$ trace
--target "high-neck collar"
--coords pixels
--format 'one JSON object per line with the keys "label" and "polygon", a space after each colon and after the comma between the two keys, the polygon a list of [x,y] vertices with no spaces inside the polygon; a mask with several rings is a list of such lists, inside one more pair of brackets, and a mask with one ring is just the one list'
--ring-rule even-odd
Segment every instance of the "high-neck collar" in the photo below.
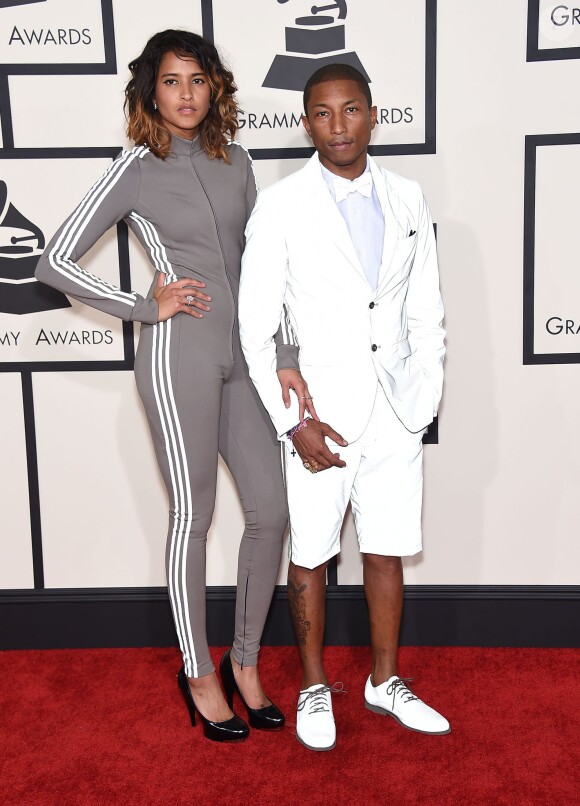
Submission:
{"label": "high-neck collar", "polygon": [[179,137],[172,133],[170,151],[171,155],[178,156],[190,156],[201,149],[200,139],[198,135],[191,140]]}

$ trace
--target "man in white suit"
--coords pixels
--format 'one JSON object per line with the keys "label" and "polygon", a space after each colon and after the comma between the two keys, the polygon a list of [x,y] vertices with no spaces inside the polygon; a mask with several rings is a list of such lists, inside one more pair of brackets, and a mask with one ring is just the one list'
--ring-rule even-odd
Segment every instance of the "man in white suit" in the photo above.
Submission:
{"label": "man in white suit", "polygon": [[[381,168],[366,154],[377,116],[368,84],[360,73],[348,65],[335,64],[321,68],[306,82],[303,123],[317,151],[303,169],[261,192],[247,227],[239,303],[240,334],[251,377],[284,445],[284,461],[290,519],[289,603],[304,672],[297,709],[297,738],[312,750],[330,750],[337,742],[330,687],[322,665],[326,569],[330,559],[340,551],[340,529],[349,500],[352,505],[363,562],[365,592],[369,609],[373,667],[365,687],[365,704],[371,711],[391,716],[409,729],[432,734],[449,733],[449,722],[410,691],[397,672],[397,648],[403,597],[402,557],[421,551],[422,437],[437,411],[442,389],[444,346],[443,314],[432,220],[419,185]],[[321,419],[299,420],[299,399],[281,401],[273,337],[281,318],[286,322],[287,336],[300,346],[300,367]]]}

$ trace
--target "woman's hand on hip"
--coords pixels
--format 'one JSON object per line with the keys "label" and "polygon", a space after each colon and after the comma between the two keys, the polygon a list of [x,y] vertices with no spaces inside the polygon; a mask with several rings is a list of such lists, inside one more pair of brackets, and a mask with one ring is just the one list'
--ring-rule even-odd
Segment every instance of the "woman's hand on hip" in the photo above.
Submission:
{"label": "woman's hand on hip", "polygon": [[203,318],[201,311],[210,311],[210,307],[206,303],[211,301],[211,297],[198,290],[205,287],[205,283],[191,278],[183,278],[165,285],[165,275],[160,273],[157,280],[157,285],[153,295],[157,302],[159,309],[158,322],[165,321],[181,311],[197,318]]}

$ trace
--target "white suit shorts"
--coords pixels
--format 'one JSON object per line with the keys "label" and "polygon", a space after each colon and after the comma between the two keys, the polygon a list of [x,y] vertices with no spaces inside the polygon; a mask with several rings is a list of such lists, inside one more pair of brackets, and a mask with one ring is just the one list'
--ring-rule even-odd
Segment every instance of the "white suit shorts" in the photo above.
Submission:
{"label": "white suit shorts", "polygon": [[327,439],[330,450],[346,462],[346,468],[335,467],[313,474],[302,466],[302,461],[290,441],[284,444],[285,480],[288,500],[290,527],[289,556],[294,564],[312,570],[340,552],[340,534],[347,506],[351,503],[361,552],[389,556],[411,556],[422,550],[421,518],[423,478],[422,455],[422,439],[424,432],[410,433],[396,416],[380,385],[367,427],[361,437],[346,447],[342,447]]}

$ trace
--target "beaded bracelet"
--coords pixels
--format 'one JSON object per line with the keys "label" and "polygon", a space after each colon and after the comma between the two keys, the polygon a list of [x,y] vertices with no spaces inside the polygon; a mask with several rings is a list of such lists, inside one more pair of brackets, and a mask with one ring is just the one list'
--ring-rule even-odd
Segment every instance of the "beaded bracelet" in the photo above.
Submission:
{"label": "beaded bracelet", "polygon": [[309,418],[304,418],[306,419],[301,420],[298,424],[288,431],[286,435],[291,441],[298,432],[302,429],[307,426]]}

